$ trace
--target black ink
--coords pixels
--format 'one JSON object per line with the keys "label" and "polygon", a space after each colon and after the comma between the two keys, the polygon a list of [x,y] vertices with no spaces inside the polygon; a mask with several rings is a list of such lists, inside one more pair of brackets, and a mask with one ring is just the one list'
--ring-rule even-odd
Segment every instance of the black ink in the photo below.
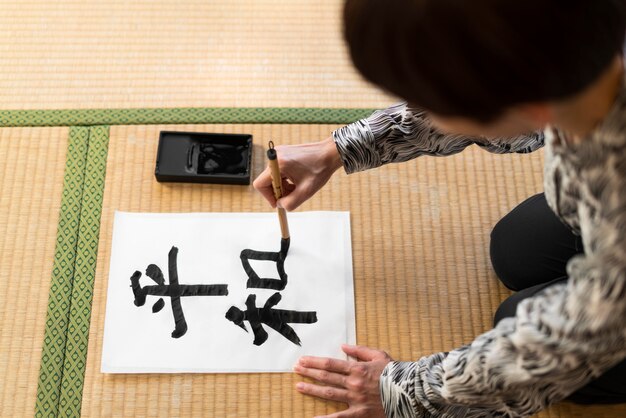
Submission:
{"label": "black ink", "polygon": [[188,166],[192,166],[194,157],[197,152],[197,170],[199,174],[245,174],[247,167],[247,159],[245,158],[247,150],[247,145],[217,144],[201,144],[198,151],[193,148],[197,146],[195,143],[190,150]]}
{"label": "black ink", "polygon": [[225,317],[243,329],[248,332],[243,322],[248,321],[254,333],[254,344],[258,346],[263,344],[267,340],[268,335],[261,324],[266,324],[278,332],[290,341],[299,346],[301,345],[301,341],[293,329],[287,323],[313,323],[317,322],[316,312],[307,312],[275,309],[271,309],[281,301],[281,295],[277,292],[272,295],[266,302],[262,308],[256,308],[256,295],[253,294],[249,295],[246,301],[246,310],[242,311],[238,308],[232,305],[226,314]]}
{"label": "black ink", "polygon": [[161,298],[159,298],[157,302],[153,305],[152,310],[153,313],[157,313],[158,312],[163,308],[165,303],[163,299]]}
{"label": "black ink", "polygon": [[[161,269],[152,263],[146,270],[146,275],[152,279],[158,285],[147,286],[141,287],[139,280],[142,274],[136,270],[131,277],[131,286],[134,296],[134,304],[137,306],[144,306],[147,295],[160,296],[169,296],[171,302],[175,325],[175,328],[171,335],[174,338],[179,338],[185,334],[188,328],[181,305],[180,297],[195,296],[221,296],[228,295],[228,286],[224,284],[200,285],[180,285],[178,281],[177,260],[178,248],[173,246],[168,255],[168,268],[170,284],[166,285]],[[153,306],[152,310],[155,313],[161,310],[164,305],[163,299],[159,299]]]}
{"label": "black ink", "polygon": [[281,247],[280,252],[284,259],[285,258],[286,258],[289,248],[290,244],[290,238],[282,238],[281,241]]}
{"label": "black ink", "polygon": [[164,285],[165,283],[164,277],[162,272],[160,268],[156,265],[155,264],[151,264],[147,267],[146,271],[146,275],[149,277],[158,284],[160,285]]}
{"label": "black ink", "polygon": [[178,281],[177,264],[177,258],[178,248],[173,246],[168,255],[168,265],[170,286],[167,290],[172,292],[170,298],[175,324],[175,328],[171,335],[174,338],[178,338],[185,334],[187,330],[187,326],[186,322],[180,301],[180,295],[177,293],[182,290],[179,285]]}
{"label": "black ink", "polygon": [[[154,264],[150,264],[146,270],[146,275],[152,279],[155,282],[160,285],[164,285],[165,283],[164,277],[162,271],[158,266]],[[159,312],[164,306],[164,300],[161,298],[159,298],[152,308],[153,313]]]}
{"label": "black ink", "polygon": [[[267,252],[257,251],[249,249],[245,249],[241,252],[240,257],[243,267],[248,277],[247,288],[258,288],[278,290],[284,290],[287,284],[287,275],[284,269],[284,263],[289,249],[290,239],[281,239],[281,248],[279,252]],[[276,263],[279,279],[264,278],[260,278],[251,266],[249,260],[253,260],[272,261]]]}

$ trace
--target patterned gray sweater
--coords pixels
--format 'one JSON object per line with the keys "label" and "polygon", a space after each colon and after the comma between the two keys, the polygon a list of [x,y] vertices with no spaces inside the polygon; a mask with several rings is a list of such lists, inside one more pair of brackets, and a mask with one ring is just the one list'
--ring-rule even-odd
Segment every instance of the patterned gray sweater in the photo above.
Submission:
{"label": "patterned gray sweater", "polygon": [[506,139],[472,138],[441,134],[433,128],[424,112],[400,104],[375,113],[368,118],[339,129],[333,135],[347,172],[351,173],[388,163],[406,161],[422,155],[452,155],[473,144],[495,153],[530,152],[546,145],[544,179],[545,194],[550,207],[575,232],[582,236],[585,252],[570,259],[567,265],[568,282],[547,288],[539,294],[520,303],[515,317],[501,320],[495,328],[479,336],[469,344],[449,352],[426,356],[415,362],[390,362],[379,379],[382,401],[387,417],[511,417],[528,416],[564,398],[626,357],[626,87],[622,89],[610,113],[603,122],[585,141],[576,144],[566,143],[556,129],[548,129],[543,133]]}

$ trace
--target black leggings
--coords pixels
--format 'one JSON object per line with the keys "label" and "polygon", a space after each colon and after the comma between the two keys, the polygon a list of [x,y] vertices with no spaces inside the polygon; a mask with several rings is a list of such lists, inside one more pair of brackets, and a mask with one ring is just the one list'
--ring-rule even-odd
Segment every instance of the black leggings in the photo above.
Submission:
{"label": "black leggings", "polygon": [[[566,263],[573,256],[583,252],[582,240],[570,231],[556,216],[547,205],[544,194],[538,194],[528,199],[515,208],[496,224],[492,232],[490,250],[492,265],[497,275],[506,287],[517,292],[504,301],[495,313],[494,325],[504,318],[515,316],[516,308],[520,301],[536,294],[546,287],[567,281]],[[567,399],[577,403],[619,403],[626,402],[626,359],[572,395]]]}

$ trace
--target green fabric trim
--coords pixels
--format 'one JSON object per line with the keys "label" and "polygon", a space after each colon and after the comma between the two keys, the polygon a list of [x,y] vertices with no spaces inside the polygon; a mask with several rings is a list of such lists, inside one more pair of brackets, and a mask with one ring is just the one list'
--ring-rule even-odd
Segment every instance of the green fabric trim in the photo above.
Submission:
{"label": "green fabric trim", "polygon": [[333,108],[222,108],[164,108],[142,109],[89,109],[67,110],[0,110],[0,126],[10,127],[27,126],[75,126],[157,124],[183,124],[228,123],[259,123],[345,124],[361,119],[370,115],[375,109]]}
{"label": "green fabric trim", "polygon": [[87,158],[85,169],[85,178],[81,208],[79,232],[70,312],[70,316],[63,368],[59,413],[60,417],[80,417],[82,395],[86,365],[90,320],[99,236],[109,137],[109,126],[96,126],[90,128]]}
{"label": "green fabric trim", "polygon": [[40,370],[35,411],[35,417],[56,417],[58,412],[60,392],[66,344],[66,337],[69,320],[72,288],[73,284],[79,231],[79,221],[83,191],[84,171],[87,156],[89,128],[83,127],[72,127],[69,132],[69,137],[61,205],[58,227],[54,262],[53,266]]}

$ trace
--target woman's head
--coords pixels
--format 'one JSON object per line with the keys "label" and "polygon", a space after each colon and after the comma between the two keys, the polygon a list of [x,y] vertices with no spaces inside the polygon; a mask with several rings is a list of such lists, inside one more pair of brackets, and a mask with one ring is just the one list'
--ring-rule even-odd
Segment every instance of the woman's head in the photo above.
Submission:
{"label": "woman's head", "polygon": [[621,51],[626,30],[626,1],[622,0],[346,0],[344,13],[345,35],[354,64],[366,78],[390,92],[441,117],[465,118],[472,121],[489,122],[501,117],[509,109],[520,104],[560,100],[576,94],[592,83],[614,60]]}

